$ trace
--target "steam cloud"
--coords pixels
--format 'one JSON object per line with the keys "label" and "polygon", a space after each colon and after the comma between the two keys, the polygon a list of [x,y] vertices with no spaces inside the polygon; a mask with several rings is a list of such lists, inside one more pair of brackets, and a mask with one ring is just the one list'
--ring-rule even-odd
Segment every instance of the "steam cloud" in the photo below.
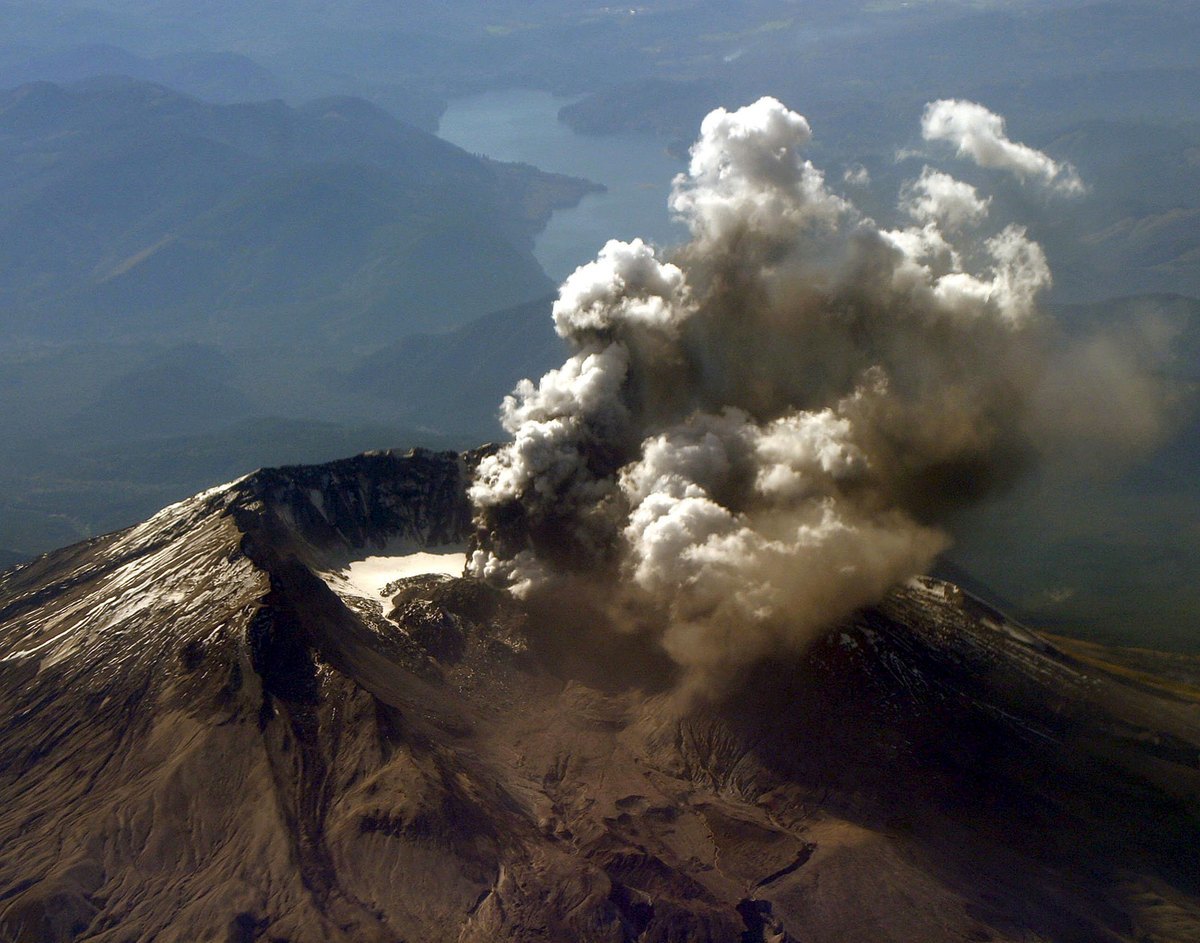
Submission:
{"label": "steam cloud", "polygon": [[928,141],[945,141],[955,145],[959,156],[971,158],[979,167],[1005,170],[1014,174],[1022,181],[1031,180],[1061,194],[1078,195],[1086,189],[1073,166],[1057,162],[1044,153],[1026,145],[1011,141],[1006,135],[1004,119],[980,104],[959,100],[945,99],[927,104],[922,120],[922,137]]}
{"label": "steam cloud", "polygon": [[[712,690],[767,653],[797,648],[906,578],[924,572],[949,541],[944,527],[957,510],[1015,477],[1029,453],[1026,399],[1039,374],[1041,324],[1034,301],[1051,280],[1044,254],[1019,226],[981,235],[989,204],[971,186],[929,168],[903,189],[899,207],[912,221],[899,229],[882,228],[828,188],[821,172],[801,155],[812,133],[806,120],[769,97],[736,111],[715,110],[705,119],[687,171],[675,179],[669,205],[689,227],[691,240],[665,257],[643,241],[612,241],[564,282],[553,310],[555,327],[575,353],[536,384],[524,380],[502,405],[502,421],[513,440],[482,463],[471,491],[481,542],[467,569],[525,596],[591,586],[625,630],[656,632],[692,688]],[[937,134],[958,134],[960,103],[934,103],[925,117]],[[1003,139],[1003,124],[985,123],[1003,158],[1024,160],[1027,150]],[[976,142],[969,152],[992,153]]]}

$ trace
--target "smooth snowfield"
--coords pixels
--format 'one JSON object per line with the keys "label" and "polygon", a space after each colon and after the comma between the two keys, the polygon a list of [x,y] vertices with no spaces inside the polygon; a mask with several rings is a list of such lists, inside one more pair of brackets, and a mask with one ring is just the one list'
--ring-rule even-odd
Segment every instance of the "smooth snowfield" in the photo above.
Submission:
{"label": "smooth snowfield", "polygon": [[462,576],[467,556],[461,552],[440,553],[432,552],[417,552],[400,556],[372,556],[349,564],[345,577],[351,586],[364,596],[386,601],[382,591],[389,584],[399,579],[426,574],[442,574],[452,576]]}
{"label": "smooth snowfield", "polygon": [[336,571],[320,574],[328,586],[340,595],[349,595],[376,601],[383,605],[389,601],[383,590],[390,584],[400,579],[419,575],[434,574],[461,576],[465,567],[466,553],[457,550],[449,552],[435,552],[421,551],[401,555],[371,556],[350,562]]}

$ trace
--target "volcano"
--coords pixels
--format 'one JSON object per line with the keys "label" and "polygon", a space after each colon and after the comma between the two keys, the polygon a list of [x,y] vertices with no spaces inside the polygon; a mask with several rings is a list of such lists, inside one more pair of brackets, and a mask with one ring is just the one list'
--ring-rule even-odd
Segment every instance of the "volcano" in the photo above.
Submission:
{"label": "volcano", "polygon": [[672,665],[653,640],[603,630],[584,605],[529,606],[479,581],[458,577],[473,531],[466,488],[481,455],[416,451],[371,453],[326,465],[264,470],[169,507],[141,525],[57,551],[0,576],[0,939],[15,941],[213,941],[217,943],[351,941],[722,941],[1194,941],[1200,938],[1200,659],[1100,647],[1030,631],[947,581],[917,578],[825,634],[801,654],[758,662],[717,698],[681,700]]}

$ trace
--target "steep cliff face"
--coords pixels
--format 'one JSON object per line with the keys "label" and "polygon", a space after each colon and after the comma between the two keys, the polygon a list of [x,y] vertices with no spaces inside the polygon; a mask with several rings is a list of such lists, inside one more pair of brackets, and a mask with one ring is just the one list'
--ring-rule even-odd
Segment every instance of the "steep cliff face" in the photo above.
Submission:
{"label": "steep cliff face", "polygon": [[321,467],[266,470],[171,507],[136,528],[74,546],[0,576],[0,940],[371,941],[1195,940],[1200,930],[1200,669],[1189,659],[1130,658],[1029,633],[944,582],[918,580],[789,661],[762,665],[721,703],[684,704],[673,693],[670,665],[648,642],[596,630],[586,612],[533,613],[490,587],[453,576],[471,526],[464,486],[477,455],[374,453]]}

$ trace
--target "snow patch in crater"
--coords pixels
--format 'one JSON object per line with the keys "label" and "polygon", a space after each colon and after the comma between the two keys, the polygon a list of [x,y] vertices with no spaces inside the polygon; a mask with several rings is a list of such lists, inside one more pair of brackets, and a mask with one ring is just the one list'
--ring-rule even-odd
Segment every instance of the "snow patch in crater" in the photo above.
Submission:
{"label": "snow patch in crater", "polygon": [[390,600],[381,593],[384,587],[396,580],[408,577],[429,574],[462,576],[467,558],[464,552],[433,552],[423,551],[397,556],[373,556],[351,562],[339,572],[321,574],[329,586],[340,595],[349,595],[379,602],[385,609]]}

